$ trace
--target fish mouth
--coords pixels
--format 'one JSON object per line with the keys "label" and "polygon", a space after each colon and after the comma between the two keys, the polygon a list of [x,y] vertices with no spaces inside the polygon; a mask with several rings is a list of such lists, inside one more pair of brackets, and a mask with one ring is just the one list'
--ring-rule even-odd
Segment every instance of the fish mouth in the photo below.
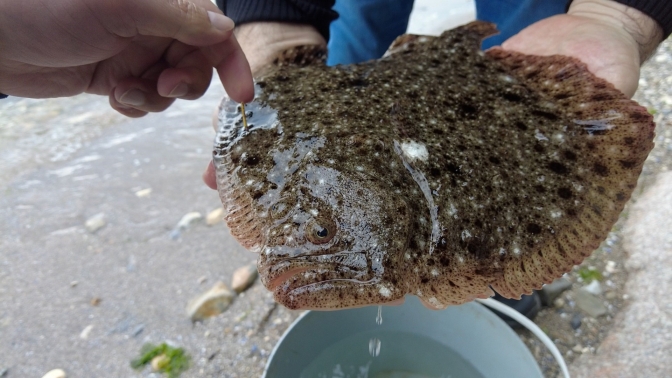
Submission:
{"label": "fish mouth", "polygon": [[367,272],[342,264],[336,262],[314,261],[311,259],[300,258],[302,259],[293,258],[272,262],[266,262],[262,264],[266,266],[261,268],[264,285],[271,291],[278,292],[287,292],[302,287],[322,282],[338,280],[345,280],[364,283],[371,280]]}
{"label": "fish mouth", "polygon": [[311,267],[296,267],[282,273],[278,275],[271,280],[266,283],[267,288],[272,291],[283,284],[285,282],[290,280],[294,277],[304,272],[311,270]]}

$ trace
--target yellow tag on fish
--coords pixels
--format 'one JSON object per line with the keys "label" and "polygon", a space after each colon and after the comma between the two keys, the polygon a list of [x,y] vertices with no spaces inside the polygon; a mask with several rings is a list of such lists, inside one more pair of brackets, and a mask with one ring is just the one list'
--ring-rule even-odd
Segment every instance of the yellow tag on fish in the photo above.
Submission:
{"label": "yellow tag on fish", "polygon": [[245,104],[243,103],[241,103],[242,117],[244,129],[247,130],[248,128],[246,117]]}

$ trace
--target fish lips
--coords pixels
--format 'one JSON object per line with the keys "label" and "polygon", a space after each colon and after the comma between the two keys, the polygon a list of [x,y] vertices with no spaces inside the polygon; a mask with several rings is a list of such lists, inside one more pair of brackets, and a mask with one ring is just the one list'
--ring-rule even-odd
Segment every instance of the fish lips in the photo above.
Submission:
{"label": "fish lips", "polygon": [[[263,284],[270,290],[288,292],[297,288],[331,280],[347,280],[357,282],[370,282],[376,274],[369,269],[366,263],[366,254],[362,252],[347,252],[349,253],[330,254],[311,256],[304,256],[293,258],[271,259],[261,259],[259,265]],[[348,260],[349,264],[333,260]],[[353,266],[353,260],[361,263]]]}

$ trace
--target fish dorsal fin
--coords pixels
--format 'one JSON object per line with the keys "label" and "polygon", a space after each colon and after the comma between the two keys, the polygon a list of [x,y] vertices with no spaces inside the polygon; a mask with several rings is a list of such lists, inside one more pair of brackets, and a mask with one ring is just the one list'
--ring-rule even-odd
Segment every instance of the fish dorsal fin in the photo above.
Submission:
{"label": "fish dorsal fin", "polygon": [[255,78],[261,78],[270,75],[283,67],[304,67],[316,65],[319,66],[326,66],[327,49],[326,46],[316,45],[302,45],[287,49],[278,54],[271,64],[266,65],[256,73]]}
{"label": "fish dorsal fin", "polygon": [[315,64],[320,65],[326,65],[327,50],[325,46],[317,45],[302,45],[285,50],[278,55],[273,62],[273,65],[280,66],[297,66],[302,67]]}
{"label": "fish dorsal fin", "polygon": [[408,34],[403,34],[395,39],[385,53],[383,57],[386,57],[399,52],[412,49],[416,45],[419,43],[425,43],[438,37],[422,35]]}
{"label": "fish dorsal fin", "polygon": [[452,38],[460,38],[460,36],[469,36],[474,38],[480,41],[490,36],[494,35],[499,34],[495,24],[490,22],[480,21],[477,20],[450,30],[444,31],[441,35],[442,38],[446,38],[446,36],[452,36]]}
{"label": "fish dorsal fin", "polygon": [[498,33],[495,24],[482,21],[474,21],[459,27],[443,32],[439,37],[423,35],[405,34],[398,37],[394,40],[384,55],[386,57],[399,52],[406,51],[410,51],[419,44],[429,42],[439,38],[447,41],[447,45],[456,45],[466,42],[474,44],[476,48],[480,48],[481,41],[487,37]]}

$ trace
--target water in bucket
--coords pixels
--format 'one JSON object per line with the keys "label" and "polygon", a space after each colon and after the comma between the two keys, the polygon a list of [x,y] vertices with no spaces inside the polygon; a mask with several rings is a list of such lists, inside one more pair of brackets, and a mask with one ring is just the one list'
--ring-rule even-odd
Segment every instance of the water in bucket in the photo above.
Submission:
{"label": "water in bucket", "polygon": [[[379,331],[373,327],[371,331],[355,334],[337,342],[324,349],[302,372],[299,378],[484,378],[474,367],[457,353],[444,345],[430,338],[409,333],[394,331]],[[378,355],[374,358],[370,353],[369,346],[372,339],[378,339],[383,347],[378,350]]]}

